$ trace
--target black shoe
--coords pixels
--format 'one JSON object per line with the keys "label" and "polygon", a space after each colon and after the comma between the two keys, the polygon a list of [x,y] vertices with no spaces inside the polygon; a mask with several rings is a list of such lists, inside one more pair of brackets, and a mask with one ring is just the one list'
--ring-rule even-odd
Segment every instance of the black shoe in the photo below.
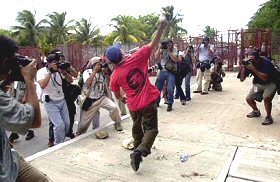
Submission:
{"label": "black shoe", "polygon": [[189,97],[185,99],[187,100],[185,101],[190,101],[192,99]]}
{"label": "black shoe", "polygon": [[271,125],[273,122],[273,120],[271,116],[270,117],[266,117],[264,121],[263,120],[262,125]]}
{"label": "black shoe", "polygon": [[71,139],[75,138],[75,134],[74,133],[71,133],[67,134],[67,138],[68,137]]}
{"label": "black shoe", "polygon": [[9,140],[12,144],[14,141],[15,140],[19,138],[19,137],[18,133],[11,133],[9,137]]}
{"label": "black shoe", "polygon": [[179,99],[179,96],[175,95],[174,98],[175,99]]}
{"label": "black shoe", "polygon": [[169,104],[166,111],[168,112],[172,111],[172,106],[170,105]]}
{"label": "black shoe", "polygon": [[141,160],[142,162],[141,152],[137,150],[134,151],[134,152],[130,154],[131,162],[131,166],[132,168],[135,172],[138,171],[140,164]]}
{"label": "black shoe", "polygon": [[30,139],[34,138],[35,134],[34,136],[34,131],[32,130],[28,130],[28,132],[26,136],[25,140],[32,140]]}

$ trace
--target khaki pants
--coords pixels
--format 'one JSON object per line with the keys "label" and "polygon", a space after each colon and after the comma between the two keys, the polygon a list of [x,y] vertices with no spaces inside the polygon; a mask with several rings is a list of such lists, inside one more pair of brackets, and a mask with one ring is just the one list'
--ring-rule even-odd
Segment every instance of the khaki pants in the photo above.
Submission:
{"label": "khaki pants", "polygon": [[78,125],[77,134],[78,135],[85,133],[87,130],[97,111],[99,111],[100,108],[103,108],[109,111],[109,115],[112,120],[116,122],[114,123],[119,123],[121,122],[121,118],[119,110],[117,105],[109,98],[105,96],[104,96],[97,100],[93,103],[92,104],[87,111],[84,111],[81,109],[80,121]]}
{"label": "khaki pants", "polygon": [[141,151],[141,155],[145,157],[151,153],[151,148],[153,144],[158,133],[158,125],[157,106],[156,101],[153,102],[147,106],[137,111],[133,112],[130,111],[131,116],[133,121],[132,134],[134,141],[134,149]]}
{"label": "khaki pants", "polygon": [[[210,69],[205,69],[204,73],[203,71],[202,73],[200,69],[197,70],[197,74],[196,81],[198,86],[196,90],[199,91],[208,92],[209,84],[210,86],[211,74]],[[205,82],[204,83],[203,90],[202,87],[202,82],[203,78]]]}
{"label": "khaki pants", "polygon": [[21,156],[19,156],[19,171],[17,181],[20,182],[50,182],[51,180],[43,173],[34,167]]}

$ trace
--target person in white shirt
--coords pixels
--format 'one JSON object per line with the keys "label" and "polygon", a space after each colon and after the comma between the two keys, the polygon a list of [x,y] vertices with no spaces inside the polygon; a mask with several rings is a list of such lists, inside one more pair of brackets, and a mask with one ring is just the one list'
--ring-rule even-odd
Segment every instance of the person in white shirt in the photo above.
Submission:
{"label": "person in white shirt", "polygon": [[[213,50],[211,50],[211,46],[209,44],[209,39],[208,37],[204,37],[202,42],[203,46],[201,46],[201,44],[197,47],[196,52],[198,54],[197,71],[197,75],[196,79],[197,83],[197,89],[193,92],[196,93],[201,93],[201,95],[205,95],[208,94],[208,90],[211,78],[210,68],[211,68],[210,62],[212,58],[213,54]],[[202,82],[204,78],[204,84],[202,89]]]}
{"label": "person in white shirt", "polygon": [[42,89],[42,100],[44,104],[45,109],[48,115],[49,119],[54,126],[53,128],[54,134],[54,145],[64,142],[66,136],[68,132],[70,123],[69,115],[67,106],[62,88],[62,79],[64,78],[70,83],[74,82],[72,76],[64,70],[58,68],[57,64],[60,58],[55,54],[50,54],[47,58],[48,63],[46,67],[41,68],[37,73],[37,80],[39,84]]}

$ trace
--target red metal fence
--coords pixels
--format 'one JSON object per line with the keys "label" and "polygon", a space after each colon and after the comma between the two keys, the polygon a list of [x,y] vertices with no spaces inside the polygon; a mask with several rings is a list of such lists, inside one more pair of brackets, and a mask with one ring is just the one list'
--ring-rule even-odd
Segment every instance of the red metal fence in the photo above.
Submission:
{"label": "red metal fence", "polygon": [[[244,58],[246,50],[249,46],[256,48],[261,48],[264,42],[266,46],[265,49],[269,56],[274,56],[272,57],[280,62],[280,30],[262,29],[254,29],[252,30],[228,30],[227,40],[224,40],[225,35],[218,35],[210,37],[210,42],[214,47],[214,51],[215,55],[219,56],[224,63],[226,64],[229,71],[233,70],[234,65],[238,65],[238,61]],[[94,56],[101,56],[104,52],[108,46],[103,47],[91,46],[83,46],[80,44],[68,44],[66,45],[57,45],[56,48],[60,49],[64,53],[65,57],[76,69],[80,70],[87,61]],[[185,46],[190,44],[195,47],[201,42],[202,36],[198,37],[190,37],[187,39],[177,39],[173,42],[178,43],[179,49],[184,50]],[[35,58],[39,60],[41,56],[38,47],[20,47],[19,52],[24,55]],[[123,50],[127,51],[140,45],[139,43],[137,44],[126,44],[121,46]],[[150,60],[150,65],[153,65],[157,60],[154,59],[154,54],[152,54]],[[38,61],[39,67],[41,62],[41,61]]]}

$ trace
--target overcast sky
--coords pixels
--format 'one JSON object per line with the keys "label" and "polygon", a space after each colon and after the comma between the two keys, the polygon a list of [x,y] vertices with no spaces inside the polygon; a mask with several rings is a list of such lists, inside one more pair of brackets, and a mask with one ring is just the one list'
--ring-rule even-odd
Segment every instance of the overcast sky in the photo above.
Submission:
{"label": "overcast sky", "polygon": [[171,5],[175,7],[174,14],[178,13],[184,15],[183,18],[182,27],[188,30],[188,35],[195,36],[201,34],[203,29],[208,25],[212,28],[216,29],[219,31],[226,31],[229,29],[238,29],[245,28],[250,19],[257,11],[261,7],[259,6],[269,0],[136,0],[80,0],[76,1],[72,0],[10,0],[2,2],[0,14],[1,19],[0,24],[0,28],[9,29],[11,26],[18,25],[16,21],[17,13],[23,10],[28,10],[32,12],[36,12],[36,21],[38,22],[42,19],[46,18],[46,15],[55,12],[61,13],[66,12],[67,21],[73,19],[77,21],[82,18],[91,19],[92,24],[100,28],[103,35],[112,30],[112,28],[109,28],[110,20],[118,15],[129,15],[137,17],[140,15],[146,15],[152,13],[161,14],[161,8]]}

